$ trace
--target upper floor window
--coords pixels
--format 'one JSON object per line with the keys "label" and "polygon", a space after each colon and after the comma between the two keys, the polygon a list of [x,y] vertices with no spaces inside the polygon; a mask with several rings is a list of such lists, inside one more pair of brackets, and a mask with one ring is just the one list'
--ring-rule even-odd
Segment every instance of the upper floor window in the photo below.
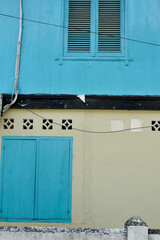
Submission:
{"label": "upper floor window", "polygon": [[64,52],[65,56],[94,56],[92,57],[101,56],[122,56],[124,53],[124,38],[123,40],[124,32],[124,0],[65,0],[65,25],[67,27],[65,31],[65,41]]}

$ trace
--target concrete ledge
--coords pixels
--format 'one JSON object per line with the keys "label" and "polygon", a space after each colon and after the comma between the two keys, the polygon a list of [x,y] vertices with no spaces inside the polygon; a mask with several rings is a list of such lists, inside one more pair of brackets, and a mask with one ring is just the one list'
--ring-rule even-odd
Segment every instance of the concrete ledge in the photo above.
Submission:
{"label": "concrete ledge", "polygon": [[84,228],[63,228],[45,227],[18,227],[4,226],[0,226],[0,232],[34,232],[51,233],[85,233],[85,234],[92,233],[103,234],[107,235],[112,234],[126,234],[126,229],[102,229]]}
{"label": "concrete ledge", "polygon": [[109,235],[93,233],[65,233],[54,233],[54,236],[52,233],[34,232],[0,232],[0,239],[3,240],[44,240],[67,240],[71,240],[69,239],[76,240],[125,240],[125,234],[113,234]]}
{"label": "concrete ledge", "polygon": [[125,240],[127,235],[125,229],[101,229],[81,228],[61,228],[31,227],[11,227],[3,226],[5,227],[0,227],[0,239],[3,240],[47,240],[71,240],[69,239],[76,240]]}
{"label": "concrete ledge", "polygon": [[160,235],[158,234],[149,234],[148,237],[149,240],[160,240]]}
{"label": "concrete ledge", "polygon": [[83,228],[65,228],[43,227],[22,227],[4,226],[0,226],[0,240],[57,240],[112,240],[160,240],[160,229],[148,229],[147,224],[139,217],[135,216],[126,221],[125,226],[127,228],[121,229],[105,229]]}

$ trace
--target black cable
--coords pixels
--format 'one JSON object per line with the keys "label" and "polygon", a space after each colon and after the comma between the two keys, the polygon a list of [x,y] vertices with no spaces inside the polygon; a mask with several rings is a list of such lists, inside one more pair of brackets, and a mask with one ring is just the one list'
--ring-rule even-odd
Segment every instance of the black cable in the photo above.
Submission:
{"label": "black cable", "polygon": [[[77,128],[72,127],[72,131],[73,130],[86,133],[101,134],[110,134],[124,132],[134,130],[143,129],[150,128],[152,127],[151,125],[149,126],[140,127],[134,128],[130,128],[121,130],[111,131],[95,131],[85,130]],[[38,114],[33,111],[29,109],[27,109],[28,111],[37,116],[43,119],[47,119],[45,118],[39,114]],[[54,124],[59,126],[63,126],[63,124],[58,123],[54,121],[53,122]]]}
{"label": "black cable", "polygon": [[[125,40],[132,41],[145,44],[150,45],[156,46],[160,47],[160,44],[158,44],[150,42],[143,41],[131,38],[124,37],[120,36],[116,35],[118,36],[111,34],[100,34],[97,32],[91,31],[87,30],[89,31],[85,31],[87,32],[96,34],[101,35],[105,35],[105,36],[107,35],[111,37],[113,37],[120,38]],[[57,27],[69,29],[68,28],[67,26],[64,26],[56,24],[49,23],[35,20],[24,18],[22,18],[22,20],[31,22],[45,25]],[[0,17],[1,16],[17,19],[19,19],[21,18],[16,16],[0,13]],[[80,31],[82,30],[78,28],[77,28],[74,29]]]}

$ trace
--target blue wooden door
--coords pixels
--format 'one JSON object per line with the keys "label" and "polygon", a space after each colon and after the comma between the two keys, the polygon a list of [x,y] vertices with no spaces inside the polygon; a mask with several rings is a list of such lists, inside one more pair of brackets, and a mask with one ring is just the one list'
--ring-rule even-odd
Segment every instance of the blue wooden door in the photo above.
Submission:
{"label": "blue wooden door", "polygon": [[49,138],[41,137],[3,137],[2,146],[2,156],[0,176],[1,177],[0,192],[0,219],[8,221],[34,221],[67,222],[71,222],[71,161],[72,139],[63,137],[47,137]]}
{"label": "blue wooden door", "polygon": [[36,141],[32,140],[20,140],[16,139],[14,140],[8,139],[3,142],[3,155],[2,153],[3,159],[2,164],[3,164],[2,168],[1,197],[1,218],[6,219],[29,219],[27,218],[33,219],[34,215],[34,189],[35,173],[35,169],[36,151],[35,153],[36,145]]}
{"label": "blue wooden door", "polygon": [[55,139],[56,140],[39,140],[38,147],[38,153],[39,155],[37,165],[37,204],[36,219],[60,219],[70,219],[70,194],[69,196],[70,188],[69,176],[70,174],[70,163],[69,159],[70,149],[70,141],[64,140],[59,138],[59,140]]}

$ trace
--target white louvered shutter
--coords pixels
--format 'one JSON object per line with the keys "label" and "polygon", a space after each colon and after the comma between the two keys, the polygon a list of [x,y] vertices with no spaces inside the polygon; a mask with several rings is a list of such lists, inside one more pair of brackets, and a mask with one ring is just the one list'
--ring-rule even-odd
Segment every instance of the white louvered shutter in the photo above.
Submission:
{"label": "white louvered shutter", "polygon": [[99,0],[99,5],[98,12],[99,16],[98,21],[99,19],[98,28],[98,51],[107,51],[120,52],[121,48],[121,37],[120,39],[121,33],[121,0]]}
{"label": "white louvered shutter", "polygon": [[79,51],[89,52],[90,50],[90,39],[91,11],[91,0],[69,0],[69,14],[68,33],[68,51],[72,52]]}

